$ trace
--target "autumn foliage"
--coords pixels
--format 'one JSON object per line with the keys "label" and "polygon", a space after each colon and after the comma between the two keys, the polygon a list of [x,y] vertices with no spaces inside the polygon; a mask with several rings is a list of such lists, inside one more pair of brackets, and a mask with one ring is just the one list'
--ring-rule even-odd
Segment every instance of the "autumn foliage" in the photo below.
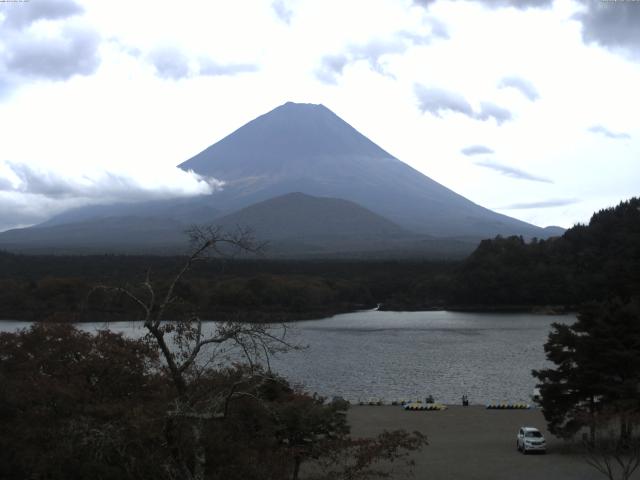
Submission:
{"label": "autumn foliage", "polygon": [[[108,331],[85,333],[68,324],[36,324],[29,329],[0,336],[0,479],[164,479],[183,478],[177,467],[178,459],[189,458],[194,447],[188,419],[174,418],[172,428],[168,430],[168,421],[176,393],[169,373],[160,360],[154,344],[147,339],[133,340]],[[350,438],[346,415],[348,403],[338,400],[330,402],[291,388],[284,379],[258,369],[234,365],[222,369],[202,371],[192,392],[202,398],[235,388],[242,382],[242,391],[252,393],[239,396],[229,403],[225,417],[204,420],[203,439],[207,458],[205,478],[244,479],[339,478],[370,478],[371,474],[387,472],[386,464],[407,469],[411,463],[407,454],[426,445],[426,439],[420,433],[390,432],[373,439]]]}

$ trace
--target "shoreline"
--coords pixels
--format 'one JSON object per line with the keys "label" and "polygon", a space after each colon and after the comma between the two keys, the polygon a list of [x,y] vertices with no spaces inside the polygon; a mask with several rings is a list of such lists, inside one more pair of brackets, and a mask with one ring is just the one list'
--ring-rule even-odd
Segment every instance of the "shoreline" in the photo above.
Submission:
{"label": "shoreline", "polygon": [[478,313],[530,313],[548,315],[568,315],[574,313],[578,309],[574,306],[552,305],[455,305],[437,305],[412,307],[404,305],[391,305],[388,307],[383,303],[379,311],[403,311],[407,312],[428,311],[442,311]]}
{"label": "shoreline", "polygon": [[[553,315],[570,315],[575,313],[577,308],[570,306],[530,305],[453,305],[421,306],[413,308],[409,306],[388,306],[384,304],[368,306],[360,305],[349,308],[339,308],[301,312],[273,312],[241,311],[239,314],[249,319],[240,321],[247,323],[295,323],[300,321],[319,320],[333,317],[337,315],[355,313],[366,311],[395,312],[448,312],[471,313],[520,314]],[[104,322],[104,323],[138,321],[123,318],[119,315],[115,318],[108,318],[98,315],[93,319],[80,319],[75,315],[65,313],[58,315],[50,315],[44,319],[38,320],[31,318],[0,318],[0,322],[31,322],[54,323],[69,323],[76,324]],[[219,312],[221,316],[232,314],[238,315],[238,311]],[[203,318],[202,322],[213,322],[217,320]]]}

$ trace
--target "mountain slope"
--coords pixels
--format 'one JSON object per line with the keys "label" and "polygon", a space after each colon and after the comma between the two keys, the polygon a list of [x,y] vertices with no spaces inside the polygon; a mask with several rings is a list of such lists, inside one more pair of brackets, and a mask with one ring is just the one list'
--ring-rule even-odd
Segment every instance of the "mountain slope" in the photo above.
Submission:
{"label": "mountain slope", "polygon": [[[454,246],[455,253],[469,252],[471,243],[500,234],[545,238],[559,233],[557,228],[543,229],[481,207],[450,190],[405,164],[372,142],[322,105],[287,103],[255,119],[182,164],[181,168],[223,180],[225,187],[211,195],[128,204],[88,206],[66,212],[36,227],[0,233],[0,247],[14,250],[53,249],[59,250],[80,248],[84,251],[135,250],[174,248],[184,238],[182,231],[191,224],[221,223],[225,225],[253,223],[260,235],[279,241],[282,251],[309,252],[356,252],[360,249],[386,251],[388,256],[400,252],[444,252]],[[322,225],[309,223],[315,217],[323,217]],[[423,236],[419,241],[411,234]],[[302,192],[293,197],[286,194]],[[275,201],[256,205],[271,199]]]}
{"label": "mountain slope", "polygon": [[390,238],[412,236],[408,232],[390,221],[350,201],[332,198],[321,198],[295,192],[267,200],[247,207],[227,216],[219,218],[216,223],[229,228],[239,224],[252,228],[256,236],[267,240],[301,238],[377,238]]}
{"label": "mountain slope", "polygon": [[289,257],[330,256],[367,257],[407,257],[418,256],[434,258],[461,258],[471,252],[476,244],[471,242],[451,241],[443,242],[438,239],[412,233],[381,216],[353,202],[335,198],[317,197],[295,192],[260,202],[218,219],[216,223],[230,230],[239,226],[252,228],[255,238],[268,241],[267,255]]}
{"label": "mountain slope", "polygon": [[227,184],[224,190],[216,195],[220,209],[232,210],[279,195],[297,191],[316,196],[341,198],[353,201],[413,231],[442,237],[461,236],[480,238],[512,234],[546,237],[543,229],[481,207],[441,185],[397,159],[362,135],[323,105],[287,103],[252,121],[180,165],[181,168],[224,180]]}
{"label": "mountain slope", "polygon": [[108,252],[167,253],[183,251],[188,241],[185,232],[189,225],[178,221],[162,218],[130,216],[97,218],[71,223],[11,230],[0,233],[0,248],[13,251],[33,253],[103,253]]}
{"label": "mountain slope", "polygon": [[[257,241],[268,241],[266,255],[270,257],[345,257],[380,258],[397,257],[462,258],[471,252],[476,244],[472,242],[441,240],[411,233],[388,220],[352,202],[340,199],[314,197],[300,193],[291,193],[255,204],[218,219],[215,223],[230,231],[240,227],[251,228]],[[105,252],[171,254],[183,252],[187,244],[186,231],[190,225],[176,220],[159,217],[128,216],[92,218],[71,223],[54,223],[31,228],[11,230],[0,234],[0,248],[26,253],[101,253]]]}
{"label": "mountain slope", "polygon": [[177,222],[184,224],[205,223],[213,222],[221,213],[215,206],[215,199],[210,195],[203,196],[166,199],[140,202],[136,203],[120,203],[105,205],[94,205],[68,210],[36,226],[38,228],[67,224],[100,219],[122,217],[137,217],[163,219],[170,223]]}

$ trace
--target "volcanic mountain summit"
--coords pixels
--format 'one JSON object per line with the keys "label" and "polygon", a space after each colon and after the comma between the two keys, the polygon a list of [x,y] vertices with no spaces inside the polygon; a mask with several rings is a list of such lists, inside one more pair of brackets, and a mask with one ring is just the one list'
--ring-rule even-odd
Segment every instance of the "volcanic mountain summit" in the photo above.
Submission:
{"label": "volcanic mountain summit", "polygon": [[227,183],[225,190],[219,194],[219,208],[241,208],[257,201],[292,192],[301,192],[311,195],[346,199],[359,204],[387,218],[412,231],[439,237],[462,237],[482,238],[514,234],[545,237],[543,229],[481,207],[441,185],[394,157],[357,131],[323,105],[299,104],[289,102],[255,119],[215,144],[180,165],[181,168],[217,178]]}
{"label": "volcanic mountain summit", "polygon": [[436,182],[386,152],[324,106],[289,102],[253,120],[183,163],[178,167],[225,181],[224,189],[210,195],[193,198],[86,207],[66,212],[38,226],[0,233],[0,248],[36,251],[148,251],[149,246],[168,252],[184,243],[181,230],[194,223],[216,223],[229,227],[243,222],[274,244],[274,253],[282,255],[359,254],[363,252],[385,252],[392,256],[400,251],[435,256],[443,252],[458,254],[471,251],[478,240],[499,234],[546,238],[548,231],[479,206]]}

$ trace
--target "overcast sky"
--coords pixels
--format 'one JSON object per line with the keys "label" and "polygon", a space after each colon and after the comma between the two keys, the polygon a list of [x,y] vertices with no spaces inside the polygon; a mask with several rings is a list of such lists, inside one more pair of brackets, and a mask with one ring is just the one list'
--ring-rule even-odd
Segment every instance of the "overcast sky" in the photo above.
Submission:
{"label": "overcast sky", "polygon": [[36,223],[69,207],[90,203],[204,194],[219,188],[215,180],[179,171],[175,166],[259,115],[287,101],[321,103],[399,159],[478,204],[535,224],[568,226],[589,220],[591,213],[640,193],[640,1],[500,0],[379,0],[133,1],[30,0],[25,2],[0,2],[0,230]]}

